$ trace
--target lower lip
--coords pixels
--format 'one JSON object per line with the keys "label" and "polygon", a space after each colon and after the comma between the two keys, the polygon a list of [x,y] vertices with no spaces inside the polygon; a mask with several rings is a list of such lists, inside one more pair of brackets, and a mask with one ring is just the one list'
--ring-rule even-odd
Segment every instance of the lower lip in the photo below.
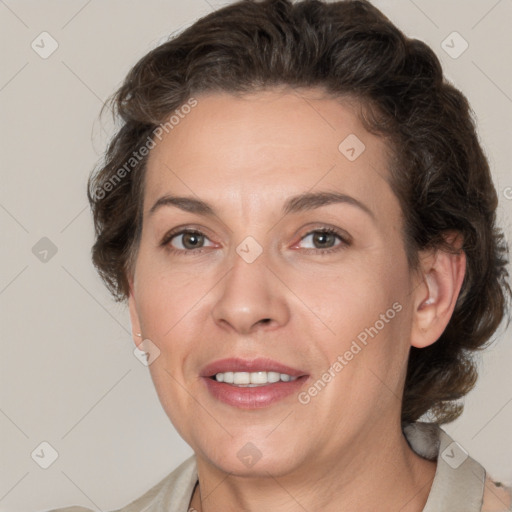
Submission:
{"label": "lower lip", "polygon": [[293,381],[285,382],[280,381],[278,382],[256,387],[239,387],[228,384],[209,378],[203,378],[210,393],[217,399],[229,405],[244,409],[254,409],[267,407],[297,392],[303,385],[308,376],[302,376]]}

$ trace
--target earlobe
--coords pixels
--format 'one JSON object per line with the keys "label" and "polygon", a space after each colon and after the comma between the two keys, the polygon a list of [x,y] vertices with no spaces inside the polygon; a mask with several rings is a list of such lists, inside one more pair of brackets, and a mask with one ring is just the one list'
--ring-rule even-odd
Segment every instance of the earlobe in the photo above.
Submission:
{"label": "earlobe", "polygon": [[445,330],[452,316],[463,282],[466,266],[466,257],[463,251],[452,253],[439,250],[432,257],[428,257],[423,263],[422,281],[415,291],[414,296],[414,317],[411,338],[411,345],[417,348],[424,348],[436,342]]}

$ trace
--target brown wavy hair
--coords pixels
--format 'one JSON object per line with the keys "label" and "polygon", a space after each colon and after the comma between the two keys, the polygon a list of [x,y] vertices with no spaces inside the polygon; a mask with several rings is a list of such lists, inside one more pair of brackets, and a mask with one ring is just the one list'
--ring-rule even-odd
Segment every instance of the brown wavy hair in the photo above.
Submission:
{"label": "brown wavy hair", "polygon": [[411,268],[417,267],[419,250],[430,248],[453,251],[444,236],[450,231],[461,233],[467,261],[466,275],[452,318],[438,342],[424,349],[411,348],[403,397],[402,422],[415,421],[428,412],[438,424],[452,421],[462,413],[461,398],[473,388],[477,378],[475,354],[488,344],[507,311],[510,289],[507,270],[508,250],[502,233],[496,226],[497,195],[487,162],[476,133],[472,112],[464,95],[445,79],[438,59],[426,43],[407,37],[368,1],[358,0],[336,2],[273,0],[260,2],[245,0],[226,6],[202,18],[182,32],[148,53],[133,67],[109,103],[122,125],[110,143],[101,166],[90,176],[88,194],[94,218],[96,240],[92,252],[94,264],[115,298],[123,302],[130,292],[127,277],[132,270],[141,231],[145,165],[148,153],[138,150],[154,141],[156,129],[198,93],[221,91],[236,95],[276,86],[297,88],[321,87],[334,98],[352,97],[361,105],[361,117],[367,129],[388,139],[393,149],[390,183],[400,202],[404,219],[404,239]]}

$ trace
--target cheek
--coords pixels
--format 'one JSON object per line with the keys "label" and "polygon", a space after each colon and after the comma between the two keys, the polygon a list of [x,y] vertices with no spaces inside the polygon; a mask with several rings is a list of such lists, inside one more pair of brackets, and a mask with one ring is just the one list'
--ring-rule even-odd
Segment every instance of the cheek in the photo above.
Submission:
{"label": "cheek", "polygon": [[398,252],[392,255],[380,253],[380,257],[348,267],[331,280],[324,279],[324,285],[316,287],[313,292],[307,282],[303,283],[302,292],[318,316],[329,329],[323,331],[324,335],[315,337],[319,348],[331,366],[341,355],[343,368],[343,373],[348,380],[339,379],[337,385],[355,387],[362,390],[374,380],[378,388],[383,385],[379,378],[393,389],[398,385],[407,355],[410,327],[410,317],[408,305],[409,283],[408,267],[405,256]]}
{"label": "cheek", "polygon": [[194,312],[201,307],[201,302],[208,292],[208,287],[204,279],[199,279],[197,272],[173,270],[167,267],[159,268],[158,262],[152,259],[142,257],[139,261],[137,272],[138,286],[136,290],[136,297],[139,313],[144,330],[148,337],[163,341],[169,338],[185,324],[191,325],[190,318],[194,316]]}
{"label": "cheek", "polygon": [[[289,281],[294,292],[309,309],[316,314],[318,321],[322,321],[324,327],[328,327],[327,333],[333,338],[352,337],[379,321],[380,315],[392,308],[394,303],[398,302],[403,306],[404,298],[408,291],[408,277],[406,261],[401,254],[389,255],[380,250],[365,257],[359,255],[349,258],[337,268],[319,266],[308,272],[298,272],[289,275]],[[390,316],[396,311],[392,310]]]}
{"label": "cheek", "polygon": [[186,409],[189,397],[184,393],[183,388],[187,373],[186,369],[197,350],[197,342],[205,335],[199,331],[204,324],[204,318],[197,318],[202,304],[201,299],[206,292],[204,282],[183,273],[162,272],[150,265],[143,265],[144,260],[140,260],[139,285],[136,294],[137,307],[144,336],[157,346],[159,355],[148,368],[161,403],[174,424],[179,428],[180,418],[173,418],[173,411]]}

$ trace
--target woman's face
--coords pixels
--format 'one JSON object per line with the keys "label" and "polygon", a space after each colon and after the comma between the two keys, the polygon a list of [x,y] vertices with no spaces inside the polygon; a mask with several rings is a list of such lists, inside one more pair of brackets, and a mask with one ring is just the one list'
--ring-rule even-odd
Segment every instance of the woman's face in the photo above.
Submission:
{"label": "woman's face", "polygon": [[[172,423],[202,461],[226,472],[243,475],[285,475],[318,463],[328,468],[339,460],[340,449],[347,452],[368,441],[387,424],[399,425],[402,390],[413,320],[411,295],[417,283],[408,267],[402,232],[403,223],[399,203],[388,183],[388,151],[383,139],[366,132],[350,104],[325,98],[313,90],[298,92],[272,90],[240,98],[221,93],[197,96],[197,105],[158,141],[149,156],[145,187],[143,229],[133,277],[130,307],[134,326],[146,341],[145,349],[157,356],[149,367],[159,398]],[[210,378],[218,372],[220,382]]]}

